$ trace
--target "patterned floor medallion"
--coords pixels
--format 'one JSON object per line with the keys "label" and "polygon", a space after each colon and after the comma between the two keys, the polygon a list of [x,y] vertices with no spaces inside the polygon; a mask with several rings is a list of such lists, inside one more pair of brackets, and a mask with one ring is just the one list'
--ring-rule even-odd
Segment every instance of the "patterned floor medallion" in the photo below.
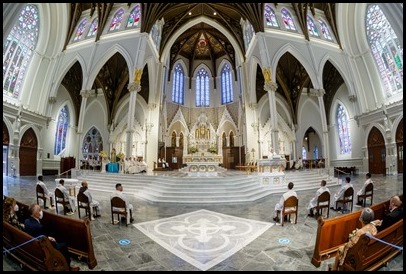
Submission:
{"label": "patterned floor medallion", "polygon": [[134,226],[163,247],[187,262],[204,271],[214,266],[235,253],[258,237],[274,224],[265,222],[236,217],[202,209],[193,212],[172,217],[142,223],[134,224]]}

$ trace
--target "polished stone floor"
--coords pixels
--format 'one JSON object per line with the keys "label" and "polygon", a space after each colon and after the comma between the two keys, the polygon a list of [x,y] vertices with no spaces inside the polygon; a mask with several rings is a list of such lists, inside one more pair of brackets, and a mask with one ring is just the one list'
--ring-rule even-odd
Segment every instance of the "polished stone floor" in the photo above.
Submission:
{"label": "polished stone floor", "polygon": [[[323,261],[319,269],[311,264],[311,258],[313,254],[317,227],[316,219],[308,217],[307,204],[315,194],[315,190],[298,191],[299,203],[298,224],[288,223],[283,227],[273,221],[275,204],[280,200],[280,194],[273,194],[254,202],[229,204],[191,204],[151,203],[132,197],[128,197],[134,208],[133,216],[135,220],[133,225],[111,225],[111,219],[109,194],[101,191],[92,191],[93,198],[99,201],[102,207],[102,216],[91,223],[94,248],[98,264],[93,270],[89,270],[86,264],[74,258],[73,262],[81,267],[82,271],[237,271],[305,271],[325,271],[333,259]],[[35,202],[35,177],[12,178],[3,176],[3,194],[15,198],[23,203],[30,204]],[[389,199],[392,195],[403,194],[403,175],[379,176],[372,175],[375,184],[374,193],[374,204]],[[403,271],[403,252],[386,266],[382,267],[379,271]],[[20,271],[20,266],[7,256],[3,256],[3,271]],[[356,192],[365,180],[365,174],[351,176]],[[55,189],[55,176],[43,176],[50,191]],[[171,222],[178,222],[169,225],[179,233],[171,241],[170,229],[160,229]],[[196,246],[206,246],[209,241],[213,243],[207,250],[203,259]],[[230,231],[250,235],[234,241]],[[339,185],[329,186],[331,193],[337,192]],[[330,218],[340,215],[341,213],[330,211]],[[230,249],[223,249],[223,242],[231,245]],[[186,230],[191,234],[194,241],[187,238]],[[210,234],[215,230],[222,230],[221,234]],[[213,245],[219,244],[217,251],[212,251]],[[216,219],[216,224],[211,223],[211,219]],[[79,218],[76,213],[71,218]],[[354,207],[355,211],[363,207]],[[179,244],[183,248],[186,252],[179,248]],[[199,222],[199,228],[194,226]],[[159,172],[153,176],[160,176]],[[231,235],[221,236],[228,233]]]}

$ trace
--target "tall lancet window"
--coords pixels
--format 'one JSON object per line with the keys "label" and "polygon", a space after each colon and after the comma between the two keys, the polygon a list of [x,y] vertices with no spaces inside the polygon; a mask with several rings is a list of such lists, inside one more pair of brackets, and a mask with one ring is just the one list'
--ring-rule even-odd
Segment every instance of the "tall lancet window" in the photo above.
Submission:
{"label": "tall lancet window", "polygon": [[225,104],[233,102],[233,89],[232,80],[231,69],[229,65],[230,64],[225,64],[221,72],[221,92],[222,96],[221,98],[222,104]]}
{"label": "tall lancet window", "polygon": [[76,31],[75,36],[73,40],[73,41],[77,41],[81,39],[85,30],[86,26],[88,20],[85,17],[80,23],[77,28]]}
{"label": "tall lancet window", "polygon": [[344,107],[340,104],[339,104],[337,108],[336,116],[336,120],[338,127],[339,142],[339,146],[340,154],[350,154],[351,152],[351,144],[349,128],[348,124],[349,122],[347,112]]}
{"label": "tall lancet window", "polygon": [[173,81],[172,102],[183,105],[184,103],[184,72],[181,65],[178,63],[175,67],[174,71],[173,80]]}
{"label": "tall lancet window", "polygon": [[307,16],[307,27],[310,35],[314,36],[319,37],[318,29],[317,28],[312,18],[308,15]]}
{"label": "tall lancet window", "polygon": [[54,155],[58,155],[62,152],[63,152],[66,147],[67,130],[69,125],[69,111],[67,105],[65,105],[61,110],[59,113],[56,127],[55,140]]}
{"label": "tall lancet window", "polygon": [[112,31],[119,30],[121,25],[124,13],[124,10],[120,8],[115,14],[113,18],[110,23],[109,29],[110,33]]}
{"label": "tall lancet window", "polygon": [[39,31],[39,14],[37,6],[32,4],[27,4],[22,10],[18,18],[16,23],[5,40],[3,47],[3,94],[15,98],[19,97],[22,84],[26,74],[27,68],[31,61],[33,52],[35,49],[37,44]]}
{"label": "tall lancet window", "polygon": [[390,97],[403,91],[403,49],[396,34],[378,4],[372,4],[367,7],[366,24],[366,34],[369,45],[378,68],[386,97]]}
{"label": "tall lancet window", "polygon": [[264,8],[265,22],[266,23],[265,26],[268,27],[274,27],[279,28],[279,24],[274,11],[269,4],[265,4]]}
{"label": "tall lancet window", "polygon": [[200,68],[198,72],[196,78],[196,107],[207,107],[210,105],[209,94],[209,78],[208,73],[204,68]]}
{"label": "tall lancet window", "polygon": [[282,20],[284,24],[286,29],[288,30],[297,31],[294,21],[291,15],[287,9],[283,8],[281,11],[282,16]]}
{"label": "tall lancet window", "polygon": [[92,37],[96,35],[98,28],[98,18],[96,17],[92,22],[89,29],[87,36],[88,37]]}
{"label": "tall lancet window", "polygon": [[139,24],[141,16],[141,7],[138,3],[132,10],[128,18],[127,25],[126,27],[129,28],[133,27],[137,27]]}
{"label": "tall lancet window", "polygon": [[332,37],[330,33],[329,29],[327,25],[323,20],[320,19],[318,20],[321,27],[321,31],[325,39],[330,40],[332,40]]}

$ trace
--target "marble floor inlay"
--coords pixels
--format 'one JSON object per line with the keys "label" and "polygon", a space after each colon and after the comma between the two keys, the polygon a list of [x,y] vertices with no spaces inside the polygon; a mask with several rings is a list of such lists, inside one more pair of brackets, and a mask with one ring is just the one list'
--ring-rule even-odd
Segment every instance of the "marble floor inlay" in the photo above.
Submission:
{"label": "marble floor inlay", "polygon": [[273,223],[259,221],[236,217],[207,210],[202,209],[196,211],[167,218],[157,220],[134,224],[133,225],[150,238],[166,249],[192,265],[204,271],[216,265],[240,250],[251,242],[271,227]]}

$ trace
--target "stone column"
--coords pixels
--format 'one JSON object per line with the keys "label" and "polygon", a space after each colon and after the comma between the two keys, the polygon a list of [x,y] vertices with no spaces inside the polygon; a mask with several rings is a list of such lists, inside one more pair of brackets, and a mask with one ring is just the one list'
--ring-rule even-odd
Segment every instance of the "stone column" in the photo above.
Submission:
{"label": "stone column", "polygon": [[[140,75],[138,80],[136,76],[136,78],[133,82],[128,84],[128,89],[130,93],[129,106],[127,118],[126,142],[126,147],[125,154],[129,156],[132,155],[132,141],[134,129],[133,130],[134,122],[135,109],[136,103],[136,99],[137,93],[141,91],[140,79],[141,77]],[[141,72],[142,74],[142,70],[140,68]],[[136,71],[136,75],[138,75],[137,73]]]}
{"label": "stone column", "polygon": [[329,152],[328,130],[324,102],[323,97],[325,93],[325,89],[310,89],[310,94],[318,97],[319,108],[320,114],[323,133],[323,143],[322,152],[325,159],[325,166],[328,170],[330,161]]}
{"label": "stone column", "polygon": [[79,115],[78,127],[77,132],[78,133],[80,134],[83,133],[83,127],[84,119],[86,114],[85,112],[86,110],[87,100],[90,96],[95,94],[95,91],[93,90],[81,90],[80,94],[82,97]]}
{"label": "stone column", "polygon": [[271,72],[270,68],[264,68],[263,70],[263,74],[265,79],[265,83],[264,88],[267,91],[268,95],[270,111],[270,116],[271,134],[272,146],[276,154],[279,154],[278,130],[277,119],[276,98],[276,91],[278,87],[278,85],[274,82],[272,82],[271,77]]}

